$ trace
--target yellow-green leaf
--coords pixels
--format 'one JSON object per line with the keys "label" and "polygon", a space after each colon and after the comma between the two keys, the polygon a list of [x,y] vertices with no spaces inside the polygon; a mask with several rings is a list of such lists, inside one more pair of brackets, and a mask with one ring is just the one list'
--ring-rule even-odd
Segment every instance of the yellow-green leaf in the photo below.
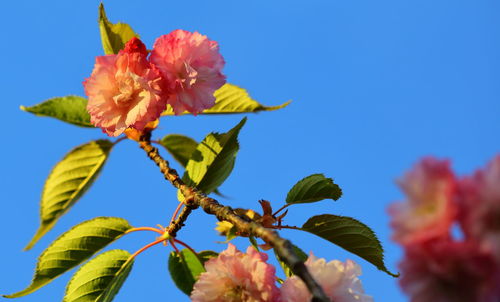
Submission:
{"label": "yellow-green leaf", "polygon": [[241,129],[246,121],[245,117],[241,122],[228,132],[223,134],[216,133],[212,133],[206,136],[204,140],[198,145],[187,164],[183,179],[189,186],[195,186],[200,190],[206,194],[213,192],[217,187],[221,185],[230,174],[234,166],[237,153],[239,149],[239,145],[237,137]]}
{"label": "yellow-green leaf", "polygon": [[[213,94],[216,98],[215,105],[211,108],[205,110],[200,114],[226,114],[249,113],[254,113],[262,111],[274,111],[285,107],[291,102],[289,101],[277,106],[264,106],[251,98],[246,90],[235,85],[227,83]],[[161,115],[174,115],[173,109],[168,105],[166,112],[165,110]],[[187,111],[182,114],[191,114]]]}
{"label": "yellow-green leaf", "polygon": [[70,96],[52,98],[36,105],[27,107],[23,106],[19,106],[21,110],[32,113],[38,116],[45,116],[55,118],[71,124],[83,127],[94,127],[90,122],[90,116],[86,109],[87,103],[87,99],[79,96],[70,95]]}
{"label": "yellow-green leaf", "polygon": [[173,157],[184,167],[186,166],[193,152],[195,151],[198,144],[195,140],[186,136],[181,135],[177,134],[171,134],[161,138],[160,142]]}
{"label": "yellow-green leaf", "polygon": [[15,294],[3,296],[9,298],[15,298],[27,295],[35,291],[45,285],[72,268],[78,265],[109,244],[123,235],[131,227],[125,219],[113,217],[99,217],[84,222],[77,225],[57,238],[39,257],[32,282],[27,288]]}
{"label": "yellow-green leaf", "polygon": [[327,214],[312,217],[303,225],[301,229],[308,232],[316,235],[335,244],[375,265],[378,269],[383,271],[392,276],[397,276],[389,271],[386,267],[384,261],[384,251],[380,242],[374,232],[367,226],[354,218]]}
{"label": "yellow-green leaf", "polygon": [[69,152],[52,170],[45,183],[41,199],[41,207],[40,214],[42,223],[26,249],[30,249],[38,240],[52,228],[57,221],[85,192],[89,188],[100,172],[108,156],[113,144],[108,140],[97,140],[77,147]]}
{"label": "yellow-green leaf", "polygon": [[99,20],[98,18],[100,32],[101,36],[102,44],[105,54],[116,54],[123,49],[125,44],[134,37],[140,38],[127,23],[118,23],[114,24],[109,21],[107,17],[105,12],[104,5],[101,3],[99,6]]}
{"label": "yellow-green leaf", "polygon": [[[159,141],[162,146],[164,146],[167,151],[185,168],[191,156],[198,146],[198,142],[193,139],[189,137],[178,134],[171,134],[164,137]],[[213,193],[223,198],[228,198],[217,189],[214,189]],[[184,201],[183,196],[178,192],[179,201]]]}
{"label": "yellow-green leaf", "polygon": [[124,250],[111,250],[99,255],[81,267],[73,276],[67,287],[63,302],[111,302],[125,281],[133,266],[133,259],[130,258],[130,253]]}

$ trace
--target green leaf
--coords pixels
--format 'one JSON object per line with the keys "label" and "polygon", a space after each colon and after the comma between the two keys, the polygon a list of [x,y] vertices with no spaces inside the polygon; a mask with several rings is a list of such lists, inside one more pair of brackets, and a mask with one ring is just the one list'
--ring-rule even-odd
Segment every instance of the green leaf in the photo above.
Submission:
{"label": "green leaf", "polygon": [[236,155],[239,149],[239,145],[237,137],[241,129],[246,121],[245,117],[241,122],[228,132],[223,134],[216,133],[212,133],[206,136],[204,140],[197,146],[196,150],[188,162],[183,178],[187,185],[191,186],[195,186],[204,193],[208,194],[214,191],[217,187],[221,185],[230,174],[234,166]]}
{"label": "green leaf", "polygon": [[327,178],[322,174],[313,174],[301,180],[296,184],[292,188],[289,192],[286,199],[286,203],[289,204],[309,203],[327,199],[337,200],[342,196],[342,192],[339,186],[333,182],[332,178]]}
{"label": "green leaf", "polygon": [[[276,252],[277,251],[274,251],[275,255],[287,278],[293,275],[294,275],[290,267],[280,259]],[[292,244],[292,247],[295,253],[301,260],[305,262],[307,260],[308,256],[303,250],[296,246],[297,245]]]}
{"label": "green leaf", "polygon": [[[216,98],[214,106],[205,110],[200,114],[226,114],[249,113],[256,113],[262,111],[272,111],[284,108],[289,105],[290,101],[277,106],[265,106],[259,103],[250,97],[246,90],[230,83],[224,85],[214,93],[215,98]],[[175,115],[173,110],[169,105],[166,110],[161,115]],[[181,115],[191,114],[186,111]]]}
{"label": "green leaf", "polygon": [[57,221],[85,192],[89,188],[100,172],[106,160],[113,145],[109,140],[97,140],[77,147],[69,152],[53,169],[46,180],[42,194],[41,201],[41,225],[32,239],[25,249],[28,250],[45,234],[54,226]]}
{"label": "green leaf", "polygon": [[170,253],[168,265],[169,271],[173,280],[177,287],[187,295],[190,295],[194,285],[200,274],[205,271],[203,264],[198,256],[188,249],[182,249],[179,254],[174,251]]}
{"label": "green leaf", "polygon": [[202,263],[204,265],[206,261],[207,261],[218,256],[218,253],[214,251],[208,250],[203,250],[205,251],[201,251],[198,253],[197,254],[198,257]]}
{"label": "green leaf", "polygon": [[106,55],[111,54],[116,54],[123,49],[125,44],[134,37],[140,38],[139,37],[128,24],[122,23],[118,23],[114,24],[109,21],[107,17],[105,12],[104,5],[101,3],[99,6],[99,16],[98,20],[102,43],[103,48]]}
{"label": "green leaf", "polygon": [[[162,146],[164,146],[167,151],[185,168],[194,151],[195,151],[198,144],[195,140],[189,137],[178,134],[171,134],[164,137],[159,141]],[[229,198],[226,196],[217,189],[214,189],[213,193],[223,198]],[[182,195],[179,191],[178,196],[180,202],[184,200]]]}
{"label": "green leaf", "polygon": [[177,134],[171,134],[164,137],[160,140],[161,145],[165,147],[170,154],[185,168],[193,152],[195,151],[198,144],[195,140],[186,136],[181,135]]}
{"label": "green leaf", "polygon": [[99,255],[81,267],[74,275],[68,284],[63,302],[110,302],[118,292],[131,271],[133,264],[133,259],[130,258],[130,253],[124,250],[111,250]]}
{"label": "green leaf", "polygon": [[79,96],[70,95],[70,96],[52,98],[41,103],[30,107],[20,106],[21,110],[32,113],[38,116],[45,116],[55,118],[71,124],[83,127],[94,127],[90,122],[90,116],[86,109],[87,103],[87,99]]}
{"label": "green leaf", "polygon": [[254,238],[256,237],[250,236],[248,238],[251,245],[258,251],[260,251],[258,243],[256,239]]}
{"label": "green leaf", "polygon": [[302,226],[302,230],[309,232],[329,241],[362,258],[375,265],[378,269],[383,271],[392,276],[398,276],[389,272],[384,263],[383,249],[378,239],[373,231],[369,227],[355,219],[347,217],[325,214],[312,217]]}
{"label": "green leaf", "polygon": [[123,235],[131,227],[125,219],[112,217],[98,217],[79,224],[63,234],[52,243],[39,257],[32,282],[26,289],[11,295],[3,296],[9,298],[15,298],[27,295],[35,291],[45,285],[72,268],[78,265],[109,244]]}

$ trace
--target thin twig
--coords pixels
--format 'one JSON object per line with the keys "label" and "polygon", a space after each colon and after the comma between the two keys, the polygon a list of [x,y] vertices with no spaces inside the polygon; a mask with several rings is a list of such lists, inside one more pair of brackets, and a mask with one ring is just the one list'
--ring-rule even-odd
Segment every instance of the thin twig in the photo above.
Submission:
{"label": "thin twig", "polygon": [[274,226],[271,228],[276,229],[287,229],[302,230],[301,228],[294,226],[282,225],[278,225],[280,226]]}
{"label": "thin twig", "polygon": [[170,168],[168,161],[162,158],[157,149],[151,145],[151,133],[142,135],[139,141],[140,147],[146,152],[148,156],[159,168],[161,172],[168,181],[184,195],[186,206],[176,220],[183,219],[176,229],[174,234],[179,230],[185,220],[192,210],[192,206],[196,207],[200,206],[206,213],[214,215],[221,221],[227,221],[232,223],[240,233],[244,233],[259,237],[272,246],[282,261],[286,263],[291,269],[293,273],[302,279],[313,296],[312,302],[331,302],[322,289],[308,271],[304,263],[295,253],[290,242],[280,237],[276,231],[268,229],[257,223],[245,217],[239,216],[230,207],[221,205],[218,201],[205,195],[195,188],[187,186],[182,180],[174,169]]}
{"label": "thin twig", "polygon": [[166,232],[172,237],[176,237],[177,233],[182,227],[193,209],[198,208],[192,205],[185,205],[181,212],[175,221],[171,222],[169,226],[167,227]]}

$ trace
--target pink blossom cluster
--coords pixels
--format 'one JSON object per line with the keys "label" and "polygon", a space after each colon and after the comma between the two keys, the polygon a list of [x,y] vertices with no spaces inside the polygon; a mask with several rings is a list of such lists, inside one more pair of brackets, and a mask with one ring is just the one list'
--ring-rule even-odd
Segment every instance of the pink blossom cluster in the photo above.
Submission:
{"label": "pink blossom cluster", "polygon": [[488,165],[471,176],[457,177],[451,169],[448,161],[429,157],[422,160],[398,182],[406,197],[405,201],[392,204],[388,210],[392,218],[391,225],[394,231],[392,238],[404,248],[404,257],[399,266],[401,274],[400,285],[410,297],[412,302],[500,302],[500,155],[492,160]]}
{"label": "pink blossom cluster", "polygon": [[197,32],[192,33],[182,30],[175,30],[169,34],[161,36],[154,43],[152,51],[148,51],[143,43],[138,38],[132,38],[118,54],[97,57],[93,71],[90,77],[84,81],[85,92],[88,97],[88,104],[87,109],[91,118],[91,123],[100,128],[110,136],[118,136],[129,128],[143,131],[147,123],[156,121],[169,104],[177,115],[185,111],[197,114],[211,107],[215,104],[214,92],[225,83],[225,77],[221,72],[225,62],[219,52],[218,44]]}
{"label": "pink blossom cluster", "polygon": [[[248,247],[246,253],[239,251],[234,245],[229,244],[228,248],[215,258],[211,259],[205,263],[206,272],[201,274],[199,279],[195,284],[191,296],[192,301],[197,302],[310,302],[312,297],[305,285],[298,277],[293,276],[285,280],[280,289],[276,286],[277,280],[275,268],[267,262],[267,255],[258,251],[253,247]],[[327,263],[324,259],[319,259],[311,254],[305,264],[312,275],[332,301],[339,302],[373,302],[372,298],[364,294],[364,290],[358,277],[361,273],[360,267],[352,261],[348,260],[344,263],[336,260]]]}

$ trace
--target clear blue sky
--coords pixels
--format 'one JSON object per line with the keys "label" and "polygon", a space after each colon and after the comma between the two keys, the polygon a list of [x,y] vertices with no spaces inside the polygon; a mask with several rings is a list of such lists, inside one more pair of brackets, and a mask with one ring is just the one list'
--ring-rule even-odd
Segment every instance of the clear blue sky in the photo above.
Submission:
{"label": "clear blue sky", "polygon": [[[105,1],[109,19],[130,23],[150,47],[156,38],[175,29],[196,30],[218,41],[227,63],[225,70],[229,82],[246,87],[254,98],[267,105],[276,105],[292,98],[293,104],[281,111],[251,115],[240,136],[241,148],[233,174],[220,189],[232,199],[223,201],[235,207],[257,207],[257,200],[264,198],[280,206],[290,187],[302,177],[315,173],[324,173],[342,186],[345,195],[338,201],[292,207],[286,223],[300,225],[313,214],[331,213],[356,217],[373,228],[384,244],[388,267],[394,272],[402,251],[391,241],[386,206],[402,196],[393,181],[425,154],[451,158],[458,173],[469,173],[500,152],[500,22],[498,1],[425,0],[417,1],[392,0],[256,1]],[[132,142],[122,143],[115,149],[97,182],[72,210],[30,252],[21,252],[38,226],[39,199],[45,178],[54,164],[72,147],[104,136],[99,130],[78,128],[49,118],[39,118],[19,110],[19,105],[32,105],[52,97],[72,94],[83,95],[82,81],[89,76],[96,56],[103,54],[96,20],[99,1],[19,1],[3,1],[0,17],[2,70],[1,77],[3,123],[0,237],[3,243],[0,252],[0,293],[12,293],[28,285],[39,253],[57,236],[80,221],[98,216],[117,216],[127,218],[134,226],[153,226],[159,222],[165,225],[176,205],[176,192],[165,182],[157,169]],[[174,287],[167,270],[168,248],[156,247],[139,258],[116,301],[188,301],[187,297]],[[365,290],[379,302],[406,301],[394,279],[375,269],[368,263],[318,238],[285,230],[284,235],[302,247],[330,260],[351,258],[362,265]],[[238,122],[243,116],[210,116],[206,117],[173,117],[162,120],[157,137],[172,133],[181,133],[201,140],[209,131],[226,131]],[[213,228],[215,219],[199,211],[190,218],[188,226],[179,233],[179,238],[197,249],[223,249]],[[56,301],[61,298],[70,273],[19,301]],[[130,235],[111,246],[134,251],[155,238],[147,233]],[[247,241],[237,240],[239,247],[244,248]]]}

